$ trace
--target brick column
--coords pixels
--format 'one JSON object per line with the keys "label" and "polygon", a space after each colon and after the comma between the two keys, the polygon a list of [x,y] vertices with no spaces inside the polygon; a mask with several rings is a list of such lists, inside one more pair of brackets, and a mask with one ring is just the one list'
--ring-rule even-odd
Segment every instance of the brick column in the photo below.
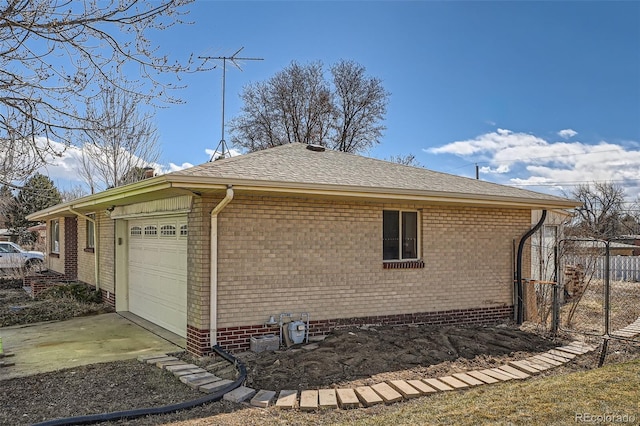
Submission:
{"label": "brick column", "polygon": [[210,241],[211,230],[210,221],[210,213],[217,201],[209,198],[194,197],[192,207],[188,217],[188,249],[187,296],[187,349],[190,353],[200,356],[210,352],[210,271],[211,264]]}
{"label": "brick column", "polygon": [[67,279],[73,280],[77,279],[78,263],[78,252],[77,217],[64,217],[64,274]]}

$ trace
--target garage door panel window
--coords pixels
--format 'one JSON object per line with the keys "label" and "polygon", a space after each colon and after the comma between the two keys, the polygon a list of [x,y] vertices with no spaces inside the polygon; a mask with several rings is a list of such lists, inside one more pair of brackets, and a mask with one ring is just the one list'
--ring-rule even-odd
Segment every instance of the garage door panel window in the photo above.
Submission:
{"label": "garage door panel window", "polygon": [[147,237],[153,237],[157,236],[157,226],[155,225],[148,225],[144,227],[144,236]]}
{"label": "garage door panel window", "polygon": [[184,237],[183,238],[188,236],[188,225],[186,224],[181,224],[180,227],[180,234],[179,232],[180,237]]}
{"label": "garage door panel window", "polygon": [[130,229],[130,236],[133,237],[141,237],[142,235],[142,227],[138,226],[132,226]]}
{"label": "garage door panel window", "polygon": [[174,225],[162,225],[160,229],[160,236],[163,237],[175,237],[176,235],[176,226]]}

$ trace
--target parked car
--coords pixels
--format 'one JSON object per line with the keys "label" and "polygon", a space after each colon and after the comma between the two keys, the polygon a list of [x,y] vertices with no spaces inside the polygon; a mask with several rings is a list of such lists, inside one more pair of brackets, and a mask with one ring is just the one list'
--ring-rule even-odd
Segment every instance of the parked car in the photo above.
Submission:
{"label": "parked car", "polygon": [[41,266],[44,261],[44,253],[37,251],[26,251],[16,244],[11,242],[0,242],[0,269],[17,268],[29,268]]}

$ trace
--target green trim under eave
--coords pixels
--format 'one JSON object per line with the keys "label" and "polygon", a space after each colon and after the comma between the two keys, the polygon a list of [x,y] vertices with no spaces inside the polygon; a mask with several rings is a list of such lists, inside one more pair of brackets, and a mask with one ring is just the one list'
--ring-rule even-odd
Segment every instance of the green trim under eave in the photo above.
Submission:
{"label": "green trim under eave", "polygon": [[69,209],[75,209],[80,210],[106,208],[115,203],[122,204],[131,199],[131,202],[136,202],[135,198],[144,195],[149,195],[162,190],[170,189],[172,185],[166,181],[166,175],[163,175],[119,187],[106,190],[98,193],[83,197],[42,210],[31,214],[27,216],[27,220],[33,221],[46,220],[53,217],[68,216],[73,216]]}

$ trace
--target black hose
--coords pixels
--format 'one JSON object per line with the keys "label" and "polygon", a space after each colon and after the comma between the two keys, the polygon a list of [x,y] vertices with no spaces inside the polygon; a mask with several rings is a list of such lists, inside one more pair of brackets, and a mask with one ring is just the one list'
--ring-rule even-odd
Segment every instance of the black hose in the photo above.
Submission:
{"label": "black hose", "polygon": [[137,409],[91,415],[64,418],[56,419],[35,424],[34,426],[50,426],[91,424],[108,421],[113,421],[137,418],[150,415],[166,414],[192,408],[201,405],[212,402],[217,402],[227,393],[239,387],[246,379],[246,368],[244,364],[228,353],[223,350],[216,344],[212,349],[219,355],[226,360],[235,364],[240,376],[232,383],[220,390],[216,392],[194,400],[163,406]]}
{"label": "black hose", "polygon": [[525,242],[542,226],[546,218],[547,210],[542,210],[541,218],[536,225],[524,234],[519,243],[517,255],[516,278],[515,286],[516,302],[516,320],[517,324],[522,324],[524,320],[524,306],[523,297],[522,274],[522,259]]}

